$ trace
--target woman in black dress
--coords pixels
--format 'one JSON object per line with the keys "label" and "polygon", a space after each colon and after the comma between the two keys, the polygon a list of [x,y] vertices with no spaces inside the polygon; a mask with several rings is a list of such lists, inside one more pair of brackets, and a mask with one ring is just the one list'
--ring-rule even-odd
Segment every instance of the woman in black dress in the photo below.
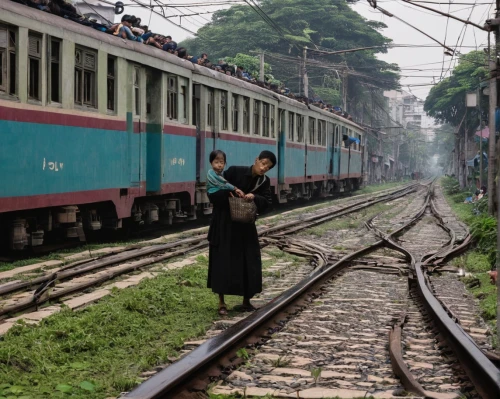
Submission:
{"label": "woman in black dress", "polygon": [[[219,295],[219,314],[223,315],[227,314],[227,307],[224,300],[224,295],[234,295],[243,296],[242,310],[247,311],[255,310],[250,300],[255,294],[262,291],[262,270],[261,255],[256,226],[252,223],[238,223],[231,220],[228,197],[234,194],[221,190],[208,196],[213,206],[213,216],[208,235],[209,249],[208,287]],[[264,151],[255,160],[253,166],[231,166],[224,174],[225,180],[242,190],[238,194],[247,200],[255,202],[259,214],[265,212],[272,203],[270,180],[265,174],[276,165],[276,157],[272,152]]]}

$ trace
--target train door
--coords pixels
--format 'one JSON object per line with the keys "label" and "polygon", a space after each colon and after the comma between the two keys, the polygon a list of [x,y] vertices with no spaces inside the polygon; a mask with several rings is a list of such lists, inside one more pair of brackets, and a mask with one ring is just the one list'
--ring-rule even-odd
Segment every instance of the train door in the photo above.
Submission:
{"label": "train door", "polygon": [[278,184],[285,184],[286,148],[286,123],[285,110],[279,109],[279,125],[278,148]]}
{"label": "train door", "polygon": [[334,156],[335,150],[334,133],[335,125],[332,123],[328,123],[328,141],[327,145],[328,151],[328,159],[329,157],[328,166],[328,171],[329,179],[331,179],[333,175],[334,171]]}
{"label": "train door", "polygon": [[333,176],[338,176],[340,172],[341,150],[340,128],[340,126],[336,124],[334,126],[334,141],[333,148],[334,146],[333,165]]}
{"label": "train door", "polygon": [[218,97],[216,94],[214,89],[207,87],[207,92],[206,96],[207,106],[206,113],[207,111],[207,119],[206,123],[207,127],[207,133],[210,132],[209,135],[211,143],[210,147],[210,151],[212,151],[219,147],[217,145],[217,140],[218,136],[216,128],[216,123],[218,123],[215,118],[217,106],[216,100]]}
{"label": "train door", "polygon": [[161,191],[162,174],[163,172],[162,163],[163,135],[162,106],[163,102],[160,100],[164,97],[162,94],[162,72],[154,69],[147,69],[146,72],[146,191],[149,193],[156,193]]}
{"label": "train door", "polygon": [[314,170],[313,165],[313,160],[308,160],[308,154],[309,150],[308,148],[308,144],[315,145],[316,131],[316,119],[314,118],[308,117],[308,134],[305,141],[305,169],[304,173],[305,181],[307,181],[307,176],[312,175]]}
{"label": "train door", "polygon": [[205,176],[204,169],[204,163],[203,161],[205,149],[205,140],[204,133],[201,129],[201,84],[192,84],[192,119],[191,124],[195,126],[196,130],[196,173],[197,181],[199,182],[202,176]]}

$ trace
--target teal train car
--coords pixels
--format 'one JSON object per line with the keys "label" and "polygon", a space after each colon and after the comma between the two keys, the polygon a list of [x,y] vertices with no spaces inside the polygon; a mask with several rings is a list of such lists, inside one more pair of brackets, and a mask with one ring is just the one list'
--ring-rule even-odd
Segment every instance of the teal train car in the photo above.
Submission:
{"label": "teal train car", "polygon": [[346,119],[246,82],[197,65],[152,47],[118,38],[62,18],[10,1],[2,1],[0,5],[0,172],[0,247],[15,250],[40,245],[51,235],[74,238],[89,230],[120,229],[126,225],[160,223],[170,224],[179,219],[195,219],[200,213],[209,214],[212,210],[205,191],[209,152],[221,148],[227,155],[228,165],[250,165],[262,149],[277,153],[278,164],[269,175],[277,202],[328,195],[360,186],[364,170],[364,133],[361,127]]}

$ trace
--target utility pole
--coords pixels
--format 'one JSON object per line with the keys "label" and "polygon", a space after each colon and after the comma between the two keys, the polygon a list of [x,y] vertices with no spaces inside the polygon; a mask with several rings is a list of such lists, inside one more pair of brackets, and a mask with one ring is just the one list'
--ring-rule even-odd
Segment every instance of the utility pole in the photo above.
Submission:
{"label": "utility pole", "polygon": [[343,110],[345,113],[347,106],[347,100],[348,80],[348,75],[347,70],[344,70],[343,73],[342,91],[343,97]]}
{"label": "utility pole", "polygon": [[496,71],[497,61],[497,53],[499,45],[500,7],[500,0],[496,0],[496,9],[494,18],[486,21],[485,27],[489,32],[493,31],[495,35],[495,43],[493,49],[493,54],[491,54],[492,50],[490,44],[490,38],[488,35],[489,60],[490,73],[489,114],[489,127],[490,131],[489,142],[489,161],[488,186],[488,211],[491,216],[494,212],[493,192],[497,194],[497,255],[496,259],[497,285],[497,320],[496,324],[497,330],[497,341],[500,340],[500,277],[500,248],[500,223],[498,223],[498,217],[500,214],[500,183],[495,187],[495,158],[496,135],[495,117],[497,101],[497,75]]}
{"label": "utility pole", "polygon": [[308,85],[308,79],[306,62],[307,58],[307,51],[308,49],[306,45],[303,50],[303,74],[304,90],[304,94],[306,98],[309,98]]}
{"label": "utility pole", "polygon": [[[496,74],[497,58],[497,54],[499,43],[499,26],[500,0],[496,0],[495,20],[486,21],[486,25],[489,25],[490,29],[494,31],[495,37],[495,44],[493,48],[493,58],[491,52],[491,48],[489,45],[490,76],[489,119],[490,134],[489,141],[489,161],[488,186],[488,210],[490,215],[493,215],[494,205],[493,198],[496,191],[497,202],[497,255],[496,259],[497,283],[497,320],[496,324],[497,330],[497,342],[500,342],[500,250],[500,223],[498,223],[498,218],[500,215],[500,183],[495,188],[495,158],[496,134],[495,117],[497,101],[497,79]],[[491,183],[490,180],[490,169],[491,171]]]}
{"label": "utility pole", "polygon": [[[480,143],[479,147],[480,157],[480,165],[479,163],[480,169],[480,182],[479,186],[481,187],[483,184],[483,134],[482,117],[481,112],[482,114],[481,103],[481,91],[479,85],[478,87],[477,93],[478,97],[479,117],[480,126],[479,124],[480,134]],[[480,86],[480,81],[479,84]]]}
{"label": "utility pole", "polygon": [[[496,121],[497,93],[497,60],[496,51],[498,39],[498,29],[495,29],[495,44],[493,50],[489,45],[489,67],[490,71],[489,90],[489,132],[488,169],[487,186],[489,194],[488,197],[488,211],[489,215],[493,216],[495,212],[494,208],[495,178],[496,154],[495,156],[496,136]],[[497,0],[497,7],[499,2],[498,0]],[[492,55],[492,50],[493,52],[493,58]]]}
{"label": "utility pole", "polygon": [[259,77],[260,81],[264,81],[265,80],[264,67],[264,52],[262,51],[259,58],[260,58],[260,72]]}

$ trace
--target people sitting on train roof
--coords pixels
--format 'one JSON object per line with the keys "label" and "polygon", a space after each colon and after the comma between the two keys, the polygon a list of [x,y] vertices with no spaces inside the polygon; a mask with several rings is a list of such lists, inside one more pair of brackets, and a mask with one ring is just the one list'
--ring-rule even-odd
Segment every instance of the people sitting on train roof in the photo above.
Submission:
{"label": "people sitting on train roof", "polygon": [[188,53],[187,54],[187,49],[183,47],[178,47],[176,51],[177,51],[177,56],[180,58],[187,59]]}
{"label": "people sitting on train roof", "polygon": [[113,35],[119,37],[133,41],[141,42],[142,44],[143,40],[142,37],[136,36],[132,31],[132,23],[136,21],[136,17],[128,15],[124,15],[121,20],[121,23],[112,25],[108,31],[111,31]]}
{"label": "people sitting on train roof", "polygon": [[258,86],[278,93],[306,104],[310,103],[333,114],[341,116],[349,120],[353,120],[352,116],[345,112],[339,107],[324,103],[316,94],[311,100],[304,96],[296,96],[287,88],[283,86],[280,87],[267,81],[258,81],[247,71],[240,66],[228,65],[224,59],[219,59],[216,65],[210,62],[206,53],[202,53],[199,57],[189,55],[186,48],[183,47],[177,48],[177,43],[173,41],[171,36],[165,36],[151,32],[148,26],[141,26],[141,19],[131,15],[124,15],[119,24],[105,25],[92,21],[85,17],[79,15],[75,7],[71,4],[64,0],[11,0],[18,3],[49,12],[54,14],[114,35],[121,38],[144,43],[155,47],[161,49],[181,58],[230,76],[245,80]]}
{"label": "people sitting on train roof", "polygon": [[43,11],[51,12],[49,5],[50,0],[12,0],[18,3],[26,5],[35,8],[37,8]]}
{"label": "people sitting on train roof", "polygon": [[153,46],[157,48],[162,49],[163,47],[161,35],[151,33],[151,34],[148,32],[142,36],[142,38],[145,44]]}
{"label": "people sitting on train roof", "polygon": [[174,54],[177,50],[177,44],[176,42],[171,40],[171,37],[169,42],[168,40],[168,36],[166,41],[165,39],[163,46],[162,47],[163,50],[172,54]]}

